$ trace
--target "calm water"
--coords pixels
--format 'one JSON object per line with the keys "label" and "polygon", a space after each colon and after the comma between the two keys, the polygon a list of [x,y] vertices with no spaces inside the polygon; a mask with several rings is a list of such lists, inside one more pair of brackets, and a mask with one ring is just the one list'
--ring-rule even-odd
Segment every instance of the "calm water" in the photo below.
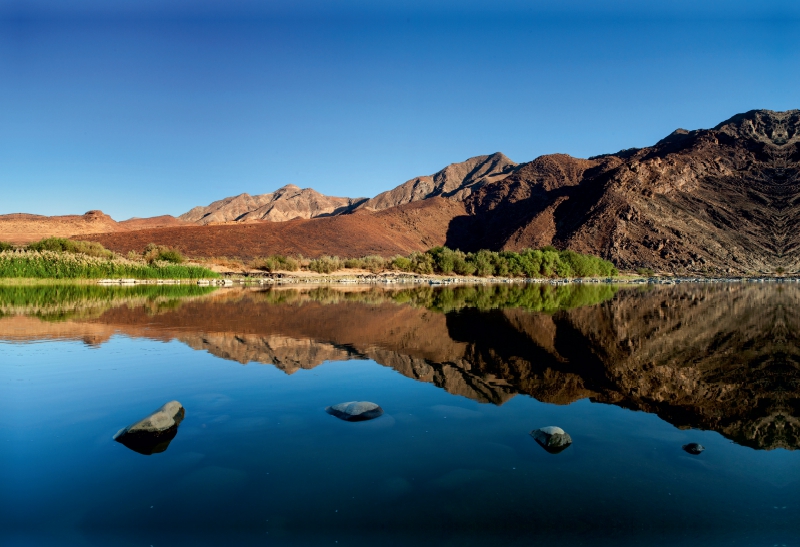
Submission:
{"label": "calm water", "polygon": [[[662,288],[544,287],[380,290],[375,288],[250,290],[185,287],[98,288],[0,288],[0,544],[5,545],[413,545],[799,545],[800,531],[800,288],[789,285],[735,285]],[[167,451],[145,457],[112,440],[114,433],[175,398],[187,413]],[[351,400],[376,401],[386,414],[369,422],[347,423],[324,413],[325,406]],[[528,433],[551,424],[569,432],[574,444],[559,454],[546,453]],[[690,441],[707,447],[698,457],[680,449]]]}

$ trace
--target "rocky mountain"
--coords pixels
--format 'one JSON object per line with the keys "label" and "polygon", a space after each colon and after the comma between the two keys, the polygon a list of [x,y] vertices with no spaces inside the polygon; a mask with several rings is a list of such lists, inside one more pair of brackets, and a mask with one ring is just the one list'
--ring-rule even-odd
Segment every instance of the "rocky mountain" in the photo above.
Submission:
{"label": "rocky mountain", "polygon": [[599,254],[624,268],[647,267],[675,272],[771,273],[800,270],[800,232],[792,228],[800,222],[800,147],[800,111],[776,112],[761,110],[737,115],[712,129],[687,131],[680,128],[651,147],[627,150],[584,160],[564,155],[543,156],[521,167],[500,182],[485,185],[465,200],[469,216],[456,220],[459,236],[448,241],[450,245],[463,248],[514,249],[550,245]]}
{"label": "rocky mountain", "polygon": [[389,191],[384,192],[371,199],[367,200],[358,206],[359,209],[374,210],[382,210],[412,202],[439,196],[457,201],[463,201],[475,191],[488,183],[500,181],[509,175],[518,165],[501,153],[498,152],[488,156],[477,156],[460,163],[453,163],[433,175],[414,178]]}
{"label": "rocky mountain", "polygon": [[198,206],[178,217],[181,220],[202,225],[235,221],[243,222],[263,220],[274,221],[285,221],[298,218],[305,219],[336,215],[351,211],[366,198],[346,198],[326,196],[310,188],[302,189],[289,183],[272,193],[251,196],[246,193],[216,201],[207,206]]}
{"label": "rocky mountain", "polygon": [[[652,146],[582,159],[560,154],[542,156],[518,166],[500,154],[477,157],[449,167],[430,177],[420,177],[367,201],[348,200],[329,205],[325,218],[316,218],[305,223],[261,223],[245,229],[235,226],[209,226],[205,232],[182,227],[140,231],[135,238],[113,234],[88,236],[119,252],[142,248],[149,242],[178,246],[190,254],[249,257],[276,253],[351,256],[355,253],[388,255],[440,245],[471,251],[480,249],[509,250],[550,245],[603,256],[624,270],[644,267],[676,274],[775,274],[800,272],[800,210],[800,111],[776,112],[758,109],[733,117],[711,129],[687,131],[680,128]],[[200,211],[181,218],[198,222],[232,219],[269,218],[264,211],[286,204],[273,218],[287,219],[298,213],[288,200],[276,199],[262,211],[242,195],[211,209],[232,210],[230,214]],[[313,215],[311,206],[302,214]]]}
{"label": "rocky mountain", "polygon": [[251,196],[246,193],[216,201],[205,207],[196,207],[178,218],[201,225],[234,221],[243,222],[262,220],[275,221],[316,218],[345,214],[361,209],[371,211],[377,211],[439,196],[461,202],[474,191],[487,183],[502,180],[518,165],[499,152],[488,156],[478,156],[459,163],[453,163],[433,175],[417,177],[406,182],[394,189],[380,194],[372,199],[360,198],[346,198],[326,196],[310,188],[302,189],[294,185],[286,185],[273,193]]}

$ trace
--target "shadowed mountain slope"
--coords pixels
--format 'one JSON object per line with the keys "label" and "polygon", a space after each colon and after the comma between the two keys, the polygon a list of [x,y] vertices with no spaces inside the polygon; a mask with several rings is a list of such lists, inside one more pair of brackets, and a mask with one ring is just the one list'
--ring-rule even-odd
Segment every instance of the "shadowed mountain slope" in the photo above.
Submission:
{"label": "shadowed mountain slope", "polygon": [[710,130],[677,131],[651,147],[582,160],[563,155],[544,156],[526,164],[500,182],[485,185],[466,200],[470,216],[458,219],[448,243],[461,248],[515,249],[548,244],[597,253],[623,267],[646,266],[677,272],[702,271],[728,271],[733,273],[791,271],[800,270],[800,233],[792,228],[800,223],[800,201],[798,133],[800,122],[799,112],[754,111],[738,115]]}

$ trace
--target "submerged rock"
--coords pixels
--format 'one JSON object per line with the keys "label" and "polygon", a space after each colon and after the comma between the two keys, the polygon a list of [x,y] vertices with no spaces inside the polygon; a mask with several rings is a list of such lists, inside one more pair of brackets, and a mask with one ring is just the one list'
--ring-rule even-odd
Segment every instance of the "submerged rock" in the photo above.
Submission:
{"label": "submerged rock", "polygon": [[704,451],[705,447],[697,443],[688,443],[690,444],[682,445],[682,449],[688,453],[694,455],[698,455]]}
{"label": "submerged rock", "polygon": [[363,401],[351,401],[330,406],[325,409],[327,413],[343,420],[352,422],[370,420],[378,417],[383,414],[383,409],[375,403]]}
{"label": "submerged rock", "polygon": [[553,426],[549,426],[531,431],[530,434],[536,441],[541,446],[547,451],[554,454],[563,451],[571,445],[572,440],[569,434],[559,427]]}
{"label": "submerged rock", "polygon": [[177,401],[170,401],[149,415],[135,423],[120,430],[114,435],[113,439],[130,449],[141,454],[148,455],[164,452],[177,434],[178,427],[185,415],[185,411],[182,405]]}

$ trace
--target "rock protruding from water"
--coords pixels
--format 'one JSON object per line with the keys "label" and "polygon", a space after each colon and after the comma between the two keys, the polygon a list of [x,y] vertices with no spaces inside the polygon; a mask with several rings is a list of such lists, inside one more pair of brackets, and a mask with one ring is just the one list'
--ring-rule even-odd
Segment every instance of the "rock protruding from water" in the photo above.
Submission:
{"label": "rock protruding from water", "polygon": [[682,445],[682,449],[686,452],[693,455],[698,455],[702,453],[705,449],[705,447],[697,443],[688,443],[690,444]]}
{"label": "rock protruding from water", "polygon": [[559,427],[553,426],[548,426],[531,431],[530,434],[536,441],[541,446],[548,452],[553,454],[561,452],[570,446],[572,442],[571,436]]}
{"label": "rock protruding from water", "polygon": [[113,439],[134,451],[146,455],[164,452],[175,437],[179,426],[185,415],[184,407],[177,401],[170,401],[149,415],[135,423],[119,431],[114,435]]}
{"label": "rock protruding from water", "polygon": [[351,401],[330,406],[326,408],[326,412],[334,416],[343,420],[353,422],[370,420],[378,417],[383,414],[383,409],[375,403],[363,401]]}

